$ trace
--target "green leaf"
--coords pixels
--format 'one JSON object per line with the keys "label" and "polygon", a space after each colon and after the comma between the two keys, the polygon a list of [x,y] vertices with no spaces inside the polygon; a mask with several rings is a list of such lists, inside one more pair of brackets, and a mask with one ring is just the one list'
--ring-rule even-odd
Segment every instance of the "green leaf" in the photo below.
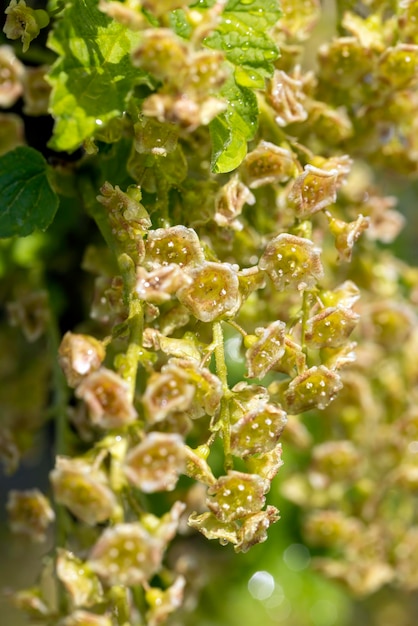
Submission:
{"label": "green leaf", "polygon": [[235,126],[233,129],[226,119],[224,114],[214,119],[210,125],[210,131],[212,143],[212,157],[211,164],[212,170],[216,173],[222,173],[231,171],[239,166],[239,165],[245,157],[247,152],[247,141],[244,133]]}
{"label": "green leaf", "polygon": [[58,196],[51,187],[48,178],[48,165],[42,155],[31,147],[19,147],[14,150],[0,157],[0,196],[1,200],[0,219],[0,237],[4,238],[16,235],[27,236],[36,229],[46,230],[53,220],[59,203]]}
{"label": "green leaf", "polygon": [[228,109],[212,121],[209,126],[212,140],[212,156],[211,163],[212,171],[219,173],[229,172],[238,167],[246,155],[247,151],[247,142],[253,138],[257,129],[258,111],[256,96],[251,90],[237,85],[232,76],[223,87],[220,93],[228,102]]}
{"label": "green leaf", "polygon": [[[227,59],[235,65],[264,70],[266,75],[271,75],[274,69],[272,63],[279,55],[277,47],[266,31],[274,25],[280,16],[280,12],[277,0],[229,0],[221,17],[220,22],[215,31],[204,40],[206,46],[224,51]],[[265,86],[263,80],[261,87]]]}
{"label": "green leaf", "polygon": [[131,50],[138,45],[140,35],[135,33],[99,11],[97,7],[97,0],[77,0],[66,8],[49,37],[48,46],[60,56],[50,70],[48,79],[53,88],[50,104],[50,111],[56,120],[53,137],[49,145],[54,149],[60,151],[72,151],[78,148],[85,139],[93,135],[96,129],[122,113],[125,107],[128,96],[135,85],[146,81],[146,75],[131,64],[130,55]]}
{"label": "green leaf", "polygon": [[192,28],[190,24],[187,20],[185,11],[182,9],[178,9],[170,12],[169,17],[170,26],[175,33],[179,36],[185,39],[190,39],[192,32]]}
{"label": "green leaf", "polygon": [[[256,98],[252,89],[264,89],[266,78],[272,75],[274,69],[273,62],[279,55],[277,47],[266,31],[274,25],[281,14],[277,0],[228,0],[217,27],[203,42],[207,47],[223,50],[228,61],[235,66],[234,77],[225,84],[219,94],[228,102],[228,109],[211,122],[210,129],[213,144],[212,161],[212,170],[217,173],[227,172],[237,168],[247,153],[247,142],[253,138],[257,128],[258,110]],[[195,7],[200,8],[208,2],[205,0]]]}

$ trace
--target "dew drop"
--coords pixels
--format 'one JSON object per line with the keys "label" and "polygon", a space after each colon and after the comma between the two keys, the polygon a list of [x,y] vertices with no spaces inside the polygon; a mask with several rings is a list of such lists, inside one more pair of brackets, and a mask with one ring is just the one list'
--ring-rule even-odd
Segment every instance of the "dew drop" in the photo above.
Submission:
{"label": "dew drop", "polygon": [[268,599],[272,595],[275,588],[275,582],[273,576],[269,572],[265,571],[258,571],[249,579],[248,584],[248,589],[251,595],[255,599],[260,600],[264,600]]}

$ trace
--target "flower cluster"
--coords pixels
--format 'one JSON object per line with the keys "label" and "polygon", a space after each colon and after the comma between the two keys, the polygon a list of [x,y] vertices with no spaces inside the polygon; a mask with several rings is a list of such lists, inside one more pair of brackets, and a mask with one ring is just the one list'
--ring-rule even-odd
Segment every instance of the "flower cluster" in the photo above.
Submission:
{"label": "flower cluster", "polygon": [[[162,625],[171,613],[196,602],[198,576],[175,553],[176,535],[194,536],[196,543],[214,539],[240,553],[267,540],[269,527],[281,518],[275,503],[283,450],[301,447],[307,467],[291,468],[280,488],[285,497],[303,509],[306,541],[323,551],[316,565],[327,576],[341,580],[355,593],[370,593],[389,582],[410,589],[418,588],[418,576],[407,554],[418,549],[418,523],[412,504],[418,483],[416,385],[418,273],[380,246],[393,242],[403,223],[394,197],[381,194],[364,159],[416,176],[418,25],[417,1],[402,2],[395,16],[389,2],[377,13],[368,1],[368,18],[347,10],[340,20],[346,34],[319,48],[317,73],[300,66],[297,59],[320,13],[319,1],[283,1],[281,15],[264,44],[279,46],[282,54],[273,60],[261,46],[249,61],[238,31],[230,40],[230,23],[238,23],[233,2],[102,0],[90,8],[103,29],[108,25],[132,46],[123,59],[135,79],[119,110],[103,123],[99,115],[75,165],[55,170],[54,181],[65,201],[81,202],[98,224],[106,244],[87,242],[82,268],[95,276],[89,319],[64,335],[53,356],[54,379],[59,389],[59,432],[67,435],[67,443],[60,447],[49,479],[58,515],[39,491],[12,492],[7,506],[12,530],[40,542],[55,518],[61,539],[52,567],[62,603],[54,602],[41,585],[14,595],[14,602],[41,624],[110,626],[116,623]],[[26,70],[8,47],[0,47],[0,106],[11,107],[23,93],[28,116],[45,113],[50,93],[44,67]],[[10,322],[35,343],[46,332],[53,346],[56,327],[44,291],[12,289],[8,307]],[[25,48],[43,26],[24,2],[13,0],[7,12],[7,36],[22,38]],[[12,466],[19,453],[17,419],[0,438],[0,455]],[[400,503],[407,513],[395,521],[392,513]],[[230,147],[245,148],[238,163]],[[88,98],[84,117],[88,119],[95,97]],[[249,79],[257,81],[257,98],[248,85]],[[216,165],[223,154],[222,171]]]}

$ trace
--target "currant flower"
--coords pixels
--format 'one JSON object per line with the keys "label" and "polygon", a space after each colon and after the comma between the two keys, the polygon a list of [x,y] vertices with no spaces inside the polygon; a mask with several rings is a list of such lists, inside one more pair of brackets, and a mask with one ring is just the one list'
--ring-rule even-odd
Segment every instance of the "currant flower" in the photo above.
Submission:
{"label": "currant flower", "polygon": [[288,201],[295,211],[298,218],[305,218],[323,209],[336,201],[340,175],[338,169],[324,169],[307,164],[304,169],[303,173],[297,177],[292,186],[288,195]]}
{"label": "currant flower", "polygon": [[151,587],[146,591],[145,598],[149,606],[146,616],[148,626],[157,626],[166,622],[169,615],[181,607],[183,602],[186,579],[182,576],[178,576],[172,585],[163,591],[159,588]]}
{"label": "currant flower", "polygon": [[157,80],[173,85],[176,80],[180,80],[183,75],[188,64],[189,49],[185,42],[168,29],[158,28],[160,29],[147,29],[143,34],[141,44],[134,52],[132,56],[132,61],[134,65],[153,75]]}
{"label": "currant flower", "polygon": [[95,573],[93,573],[89,566],[71,552],[58,547],[57,553],[56,568],[57,576],[65,588],[70,597],[74,607],[89,607],[103,601],[103,591],[101,583]]}
{"label": "currant flower", "polygon": [[360,214],[354,222],[347,222],[336,218],[330,217],[329,222],[329,228],[335,239],[335,246],[339,254],[339,258],[349,263],[351,260],[353,248],[362,233],[368,229],[371,219]]}
{"label": "currant flower", "polygon": [[50,472],[50,479],[56,501],[65,506],[79,519],[92,526],[111,518],[117,509],[118,504],[114,492],[109,488],[107,477],[103,471],[92,466],[92,464],[82,459],[57,456],[55,468]]}
{"label": "currant flower", "polygon": [[13,533],[28,537],[34,541],[41,542],[45,540],[48,527],[55,520],[55,515],[47,498],[37,489],[22,491],[11,490],[8,495],[8,499],[6,507],[8,515],[10,527]]}
{"label": "currant flower", "polygon": [[216,539],[223,545],[227,545],[229,543],[236,544],[238,541],[238,534],[239,526],[236,521],[226,522],[222,522],[212,512],[206,512],[201,514],[193,513],[189,516],[188,525],[197,530],[209,540]]}
{"label": "currant flower", "polygon": [[[262,378],[269,372],[282,357],[286,351],[284,346],[286,325],[280,321],[275,321],[265,328],[256,328],[255,335],[259,339],[252,343],[245,354],[248,373],[246,374],[250,378]],[[248,335],[246,338],[248,344]]]}
{"label": "currant flower", "polygon": [[241,166],[243,177],[245,181],[251,189],[273,183],[285,182],[294,176],[298,173],[298,168],[296,156],[288,149],[277,146],[273,143],[262,140],[253,151],[247,154]]}
{"label": "currant flower", "polygon": [[241,306],[241,299],[239,291],[239,281],[237,273],[234,267],[227,263],[206,262],[205,264],[188,272],[191,279],[191,284],[183,287],[177,292],[177,296],[181,303],[189,309],[198,320],[205,322],[210,322],[234,316]]}
{"label": "currant flower", "polygon": [[284,352],[281,358],[277,361],[273,367],[274,371],[285,373],[291,376],[293,376],[302,372],[306,369],[306,356],[302,349],[302,347],[287,336],[284,337]]}
{"label": "currant flower", "polygon": [[308,114],[304,106],[306,99],[306,95],[303,91],[303,80],[300,79],[300,71],[295,70],[295,76],[291,76],[282,70],[276,70],[268,86],[267,97],[276,114],[275,120],[279,126],[284,127],[295,122],[301,122],[307,119]]}
{"label": "currant flower", "polygon": [[244,414],[238,421],[234,423],[231,429],[231,453],[239,457],[245,458],[251,455],[267,452],[275,448],[278,440],[286,424],[287,420],[285,411],[271,404],[265,404],[251,410]]}
{"label": "currant flower", "polygon": [[349,538],[353,536],[361,530],[361,525],[357,519],[348,517],[341,511],[327,510],[318,510],[310,513],[307,518],[304,524],[304,533],[310,544],[328,547],[333,547],[344,546]]}
{"label": "currant flower", "polygon": [[49,22],[49,17],[47,12],[43,10],[34,10],[26,5],[25,0],[11,0],[9,5],[4,12],[7,16],[3,31],[9,39],[21,39],[23,46],[23,52],[27,51],[32,40],[36,38],[39,34],[41,29],[47,26]]}
{"label": "currant flower", "polygon": [[266,452],[248,457],[245,459],[247,468],[250,472],[258,475],[271,482],[276,475],[283,464],[282,455],[282,447],[280,443],[273,447],[273,448]]}
{"label": "currant flower", "polygon": [[145,583],[160,569],[165,546],[163,542],[149,533],[140,522],[118,524],[105,530],[91,550],[88,560],[88,565],[100,578],[104,582],[109,585],[122,585],[131,586]]}
{"label": "currant flower", "polygon": [[158,17],[164,16],[167,12],[175,10],[181,8],[185,8],[194,2],[192,0],[142,0],[142,5],[148,10]]}
{"label": "currant flower", "polygon": [[315,408],[322,409],[326,408],[335,398],[343,386],[340,376],[335,372],[330,370],[326,367],[321,365],[312,367],[292,380],[289,385],[284,395],[284,404],[286,409],[289,413],[296,414]]}
{"label": "currant flower", "polygon": [[105,429],[122,427],[134,421],[137,417],[137,413],[130,399],[129,386],[121,377],[111,370],[103,367],[87,376],[76,389],[75,393],[77,397],[83,400],[86,404],[88,408],[91,421],[95,426]]}
{"label": "currant flower", "polygon": [[45,79],[45,75],[49,69],[47,65],[33,68],[29,67],[26,70],[23,80],[23,86],[24,90],[23,94],[24,102],[24,106],[23,110],[26,115],[34,116],[47,115],[51,91],[51,87]]}
{"label": "currant flower", "polygon": [[327,307],[308,320],[306,326],[305,338],[307,343],[310,347],[317,348],[331,347],[336,348],[344,345],[356,326],[360,317],[359,315],[350,309],[342,306],[335,307]]}
{"label": "currant flower", "polygon": [[181,411],[186,411],[191,405],[195,392],[195,388],[184,370],[172,364],[166,367],[160,372],[156,372],[151,375],[148,381],[147,386],[142,398],[142,402],[144,406],[149,423],[154,424],[167,418],[171,413]]}
{"label": "currant flower", "polygon": [[10,46],[2,45],[0,48],[0,107],[9,108],[15,103],[22,94],[23,90],[23,86],[22,82],[25,73],[25,69],[22,63],[18,60]]}
{"label": "currant flower", "polygon": [[180,474],[184,473],[186,464],[186,453],[183,440],[178,434],[151,432],[146,435],[143,441],[129,451],[123,463],[124,472],[130,483],[145,493],[152,493],[160,491],[171,491],[175,488]]}
{"label": "currant flower", "polygon": [[145,246],[146,250],[144,266],[149,270],[152,270],[172,264],[176,264],[181,268],[191,268],[204,263],[204,256],[200,241],[196,233],[193,229],[180,225],[174,227],[151,230],[148,234]]}
{"label": "currant flower", "polygon": [[177,501],[169,512],[159,519],[152,515],[144,515],[139,522],[118,524],[105,530],[91,550],[88,560],[89,567],[108,585],[120,585],[131,586],[145,584],[160,570],[166,546],[176,533],[181,513],[184,511],[185,505]]}
{"label": "currant flower", "polygon": [[128,2],[123,4],[121,2],[108,0],[99,0],[98,8],[101,11],[121,24],[122,24],[131,30],[136,31],[144,29],[148,23],[143,13],[140,11],[142,3],[140,0],[128,0]]}
{"label": "currant flower", "polygon": [[246,186],[239,179],[236,174],[220,189],[215,199],[215,214],[214,219],[219,226],[225,227],[229,226],[237,230],[241,230],[242,226],[237,219],[241,214],[244,204],[254,205],[256,200],[254,196]]}
{"label": "currant flower", "polygon": [[258,265],[263,270],[268,274],[276,288],[280,291],[293,286],[300,291],[313,288],[318,280],[323,277],[323,270],[320,258],[320,250],[308,239],[286,233],[282,233],[271,240],[267,245]]}
{"label": "currant flower", "polygon": [[280,515],[278,509],[272,505],[268,505],[264,511],[261,511],[245,518],[237,533],[237,541],[234,547],[235,552],[246,552],[254,545],[265,542],[267,539],[267,531],[269,527],[280,519]]}
{"label": "currant flower", "polygon": [[229,470],[228,475],[219,477],[214,485],[211,485],[208,490],[207,505],[219,521],[228,523],[260,511],[263,507],[265,503],[265,494],[270,490],[270,481],[264,479],[257,475],[240,472],[233,470]]}
{"label": "currant flower", "polygon": [[149,272],[141,267],[137,267],[137,281],[135,289],[139,299],[159,305],[171,299],[174,294],[182,287],[190,284],[191,280],[187,274],[181,270],[179,266],[172,263]]}
{"label": "currant flower", "polygon": [[341,440],[339,441],[331,441],[315,446],[312,455],[312,462],[311,467],[312,471],[317,472],[327,477],[330,482],[346,480],[353,480],[362,473],[361,460],[360,452],[352,442],[348,440]]}
{"label": "currant flower", "polygon": [[47,294],[44,290],[36,292],[31,292],[24,295],[16,301],[7,303],[7,311],[10,323],[13,326],[20,327],[24,335],[29,342],[34,342],[44,333],[50,318],[50,314]]}

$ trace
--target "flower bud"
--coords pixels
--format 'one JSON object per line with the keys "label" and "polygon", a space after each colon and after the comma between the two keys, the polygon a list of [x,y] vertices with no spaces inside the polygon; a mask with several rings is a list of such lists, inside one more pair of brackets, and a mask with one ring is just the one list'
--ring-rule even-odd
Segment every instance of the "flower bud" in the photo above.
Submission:
{"label": "flower bud", "polygon": [[90,373],[97,370],[100,366],[105,357],[105,350],[102,343],[93,337],[87,335],[77,334],[67,332],[63,338],[59,350],[59,363],[65,374],[68,383],[71,387],[75,387]]}
{"label": "flower bud", "polygon": [[347,222],[332,217],[329,222],[329,228],[335,239],[335,246],[339,254],[339,258],[347,262],[351,261],[353,248],[362,233],[369,227],[370,219],[360,214],[354,222]]}
{"label": "flower bud", "polygon": [[219,226],[225,227],[230,226],[240,230],[240,225],[235,219],[241,215],[242,208],[245,204],[254,205],[256,200],[254,196],[244,184],[239,180],[237,176],[233,176],[220,190],[216,196],[215,201],[215,214],[214,219]]}

